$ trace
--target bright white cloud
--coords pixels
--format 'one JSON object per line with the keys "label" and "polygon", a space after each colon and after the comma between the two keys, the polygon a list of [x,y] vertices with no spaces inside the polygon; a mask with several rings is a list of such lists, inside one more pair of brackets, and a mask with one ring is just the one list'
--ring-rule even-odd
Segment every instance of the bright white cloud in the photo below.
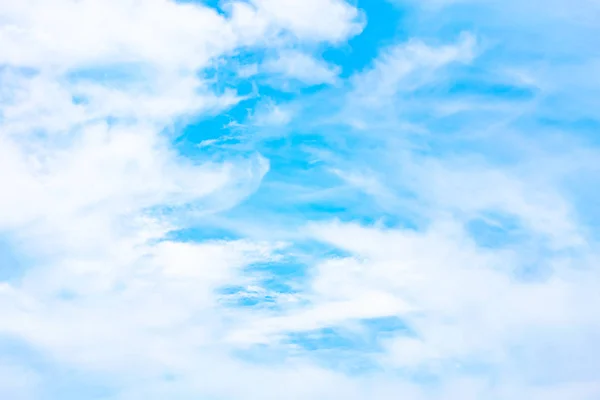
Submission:
{"label": "bright white cloud", "polygon": [[163,0],[152,0],[147,2],[131,1],[81,1],[63,0],[43,1],[29,0],[17,3],[4,3],[1,10],[3,17],[3,49],[1,61],[5,64],[38,67],[50,67],[62,71],[76,67],[91,66],[103,66],[121,63],[149,62],[158,67],[167,68],[193,68],[203,66],[209,59],[235,47],[239,40],[230,23],[213,9]]}

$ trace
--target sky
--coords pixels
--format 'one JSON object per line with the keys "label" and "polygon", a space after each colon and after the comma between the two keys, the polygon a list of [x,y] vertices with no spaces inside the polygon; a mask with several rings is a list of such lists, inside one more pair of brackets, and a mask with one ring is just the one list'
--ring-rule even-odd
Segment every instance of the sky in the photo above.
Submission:
{"label": "sky", "polygon": [[0,398],[14,400],[165,400],[393,400],[595,400],[600,398],[600,3],[596,0],[33,0],[0,0]]}

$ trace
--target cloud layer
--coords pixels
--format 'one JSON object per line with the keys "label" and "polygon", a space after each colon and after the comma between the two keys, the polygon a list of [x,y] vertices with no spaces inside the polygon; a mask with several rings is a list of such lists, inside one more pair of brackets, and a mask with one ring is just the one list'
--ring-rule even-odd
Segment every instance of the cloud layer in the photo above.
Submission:
{"label": "cloud layer", "polygon": [[[543,5],[466,1],[351,3],[341,0],[263,0],[210,2],[29,0],[0,4],[0,386],[0,397],[14,399],[397,399],[593,399],[600,396],[599,368],[600,302],[598,183],[598,81],[594,74],[600,54],[589,38],[600,32],[588,18],[600,11],[594,2],[578,0],[576,10],[559,0]],[[396,15],[398,29],[389,37],[378,23]]]}

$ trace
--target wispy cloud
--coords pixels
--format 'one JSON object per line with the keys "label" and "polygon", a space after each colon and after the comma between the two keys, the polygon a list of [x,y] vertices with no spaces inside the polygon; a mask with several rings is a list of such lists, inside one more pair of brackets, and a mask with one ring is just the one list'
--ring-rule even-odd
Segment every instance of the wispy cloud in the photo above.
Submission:
{"label": "wispy cloud", "polygon": [[397,45],[383,51],[375,61],[373,66],[368,70],[354,77],[355,92],[353,96],[373,103],[377,106],[389,99],[400,91],[408,91],[423,84],[423,80],[431,79],[431,75],[437,72],[440,68],[453,63],[468,63],[473,59],[475,51],[475,41],[474,36],[464,33],[457,44],[434,47],[418,41],[412,41],[405,44]]}
{"label": "wispy cloud", "polygon": [[275,74],[280,74],[289,79],[295,79],[306,84],[312,85],[324,83],[331,84],[335,82],[339,73],[339,69],[329,65],[322,61],[317,60],[311,56],[297,51],[284,51],[275,58],[267,61],[263,67],[268,73]]}

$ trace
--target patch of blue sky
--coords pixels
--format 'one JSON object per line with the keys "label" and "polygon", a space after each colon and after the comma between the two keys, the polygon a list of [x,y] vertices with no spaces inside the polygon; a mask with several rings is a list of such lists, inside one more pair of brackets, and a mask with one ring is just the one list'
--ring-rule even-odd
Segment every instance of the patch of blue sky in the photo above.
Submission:
{"label": "patch of blue sky", "polygon": [[295,358],[307,359],[319,366],[340,372],[350,375],[363,375],[376,372],[382,369],[373,355],[366,347],[359,342],[343,336],[334,330],[330,329],[323,329],[318,332],[295,334],[290,334],[284,342],[285,358]]}
{"label": "patch of blue sky", "polygon": [[308,351],[329,350],[343,350],[364,351],[370,348],[370,344],[365,341],[360,337],[356,337],[349,332],[341,329],[331,328],[323,328],[318,330],[305,332],[297,332],[289,333],[284,343],[290,344],[301,348]]}
{"label": "patch of blue sky", "polygon": [[527,233],[516,216],[503,213],[493,212],[485,213],[479,217],[471,220],[466,223],[466,228],[469,233],[478,246],[488,248],[501,248],[519,243],[527,237]]}
{"label": "patch of blue sky", "polygon": [[600,186],[600,162],[596,171],[589,173],[581,173],[568,180],[564,185],[574,206],[578,222],[580,222],[587,235],[594,240],[600,240],[600,205],[600,192],[598,189]]}
{"label": "patch of blue sky", "polygon": [[407,39],[407,33],[404,29],[405,25],[406,13],[389,2],[385,1],[359,0],[356,5],[365,13],[367,23],[363,31],[349,40],[347,44],[340,47],[324,49],[323,56],[325,60],[340,66],[341,70],[340,77],[347,78],[356,73],[365,69],[376,56],[379,48]]}
{"label": "patch of blue sky", "polygon": [[386,0],[395,7],[405,16],[402,21],[403,29],[406,33],[407,37],[414,37],[425,38],[431,40],[439,40],[439,38],[448,38],[455,37],[462,32],[467,31],[476,31],[481,29],[481,18],[473,18],[478,10],[483,16],[488,12],[484,7],[480,8],[472,2],[454,2],[443,7],[434,7],[423,6],[422,2],[411,0]]}
{"label": "patch of blue sky", "polygon": [[179,229],[171,231],[166,235],[164,239],[167,240],[181,242],[199,242],[217,240],[222,240],[226,241],[233,240],[237,240],[242,238],[242,236],[232,230],[228,229],[202,221],[202,222],[194,224],[194,226],[182,229]]}
{"label": "patch of blue sky", "polygon": [[263,76],[258,75],[256,79],[257,85],[257,93],[264,97],[268,97],[268,93],[272,94],[270,97],[279,101],[292,100],[301,96],[310,96],[328,88],[328,83],[318,83],[308,84],[300,79],[298,78],[290,78],[272,74]]}
{"label": "patch of blue sky", "polygon": [[296,93],[289,91],[281,90],[276,87],[260,83],[262,82],[257,78],[258,82],[254,81],[256,85],[255,89],[260,98],[272,99],[280,103],[283,102],[283,103],[295,100],[297,99],[299,94],[308,93],[312,93],[314,89],[307,88],[303,89],[304,92],[300,91]]}
{"label": "patch of blue sky", "polygon": [[261,151],[268,147],[269,143],[261,143],[261,139],[281,136],[289,131],[280,127],[252,126],[255,113],[260,110],[260,105],[266,102],[277,104],[284,104],[292,101],[300,96],[306,96],[319,91],[322,87],[315,85],[306,86],[298,85],[292,89],[288,87],[284,90],[276,84],[265,79],[268,74],[258,72],[250,77],[242,77],[238,75],[239,69],[250,66],[261,61],[265,56],[254,53],[242,53],[226,59],[204,72],[203,76],[211,82],[211,89],[222,93],[228,90],[232,90],[242,99],[237,104],[223,111],[213,115],[205,115],[195,120],[186,119],[174,142],[178,150],[184,155],[190,157],[203,157],[217,153],[222,153],[225,149],[228,155],[234,154]]}
{"label": "patch of blue sky", "polygon": [[500,375],[496,370],[493,365],[475,360],[469,360],[465,358],[461,358],[442,361],[440,359],[418,367],[404,368],[398,368],[393,371],[395,377],[408,380],[416,384],[422,385],[435,398],[443,397],[445,390],[443,383],[449,379],[459,377],[463,379],[474,379],[478,380],[482,383],[492,386],[499,381]]}
{"label": "patch of blue sky", "polygon": [[589,116],[585,117],[565,118],[558,119],[549,115],[538,118],[536,122],[543,127],[555,129],[561,131],[567,130],[581,133],[586,142],[587,142],[591,145],[600,145],[600,135],[596,134],[600,131],[600,120]]}
{"label": "patch of blue sky", "polygon": [[[293,295],[303,292],[306,288],[312,263],[317,255],[317,246],[312,247],[313,253],[310,259],[305,258],[306,248],[300,248],[296,245],[285,249],[285,253],[275,254],[276,261],[253,263],[244,267],[241,273],[247,283],[243,285],[230,285],[219,288],[218,293],[222,296],[222,301],[230,306],[254,307],[256,306],[278,308],[278,296]],[[321,246],[321,257],[332,252],[326,252],[326,246]]]}
{"label": "patch of blue sky", "polygon": [[307,221],[316,222],[322,222],[334,219],[345,222],[359,222],[365,225],[377,225],[383,227],[406,227],[413,228],[417,225],[410,217],[400,214],[378,204],[376,199],[337,180],[333,186],[325,186],[308,189],[302,186],[293,186],[288,182],[284,184],[280,181],[271,181],[268,174],[264,182],[256,193],[244,202],[225,214],[230,218],[236,219],[253,218],[261,214],[261,220],[266,222],[270,219],[272,224],[279,227],[286,226],[290,229],[303,227]]}
{"label": "patch of blue sky", "polygon": [[36,258],[32,256],[25,250],[26,246],[16,238],[5,233],[0,232],[0,283],[5,282],[14,283],[24,276],[37,262]]}
{"label": "patch of blue sky", "polygon": [[[387,204],[380,199],[350,184],[336,174],[336,170],[350,169],[370,173],[375,169],[380,171],[385,161],[378,157],[384,145],[375,138],[371,139],[352,134],[344,135],[334,127],[325,135],[314,132],[297,133],[264,141],[256,147],[270,160],[271,168],[256,193],[232,212],[240,218],[241,214],[256,215],[264,215],[273,214],[278,215],[287,224],[295,220],[301,223],[308,221],[321,221],[333,218],[344,221],[358,221],[367,225],[377,224],[387,227],[400,227],[414,229],[419,225],[412,215],[403,212],[392,204]],[[400,188],[396,193],[404,197],[411,197],[410,192],[403,192]],[[390,176],[389,185],[398,179]],[[352,164],[347,164],[347,160],[352,160]],[[390,174],[394,174],[393,165]]]}
{"label": "patch of blue sky", "polygon": [[528,100],[532,99],[535,95],[536,91],[532,88],[502,83],[487,82],[479,80],[462,80],[455,81],[449,86],[447,94],[453,97],[455,96],[460,98],[467,97],[487,98],[486,97],[509,101]]}
{"label": "patch of blue sky", "polygon": [[175,0],[176,3],[187,4],[202,4],[207,6],[210,7],[216,11],[222,11],[222,10],[221,6],[224,4],[223,0]]}
{"label": "patch of blue sky", "polygon": [[81,296],[72,290],[68,289],[60,289],[56,295],[57,298],[62,301],[66,302],[78,300]]}
{"label": "patch of blue sky", "polygon": [[[241,96],[248,96],[232,107],[215,115],[206,115],[194,121],[185,121],[186,125],[177,134],[174,144],[179,152],[186,157],[197,158],[213,157],[219,154],[225,154],[229,156],[237,154],[244,154],[261,151],[268,146],[259,141],[267,136],[280,136],[288,130],[279,130],[274,134],[272,129],[263,126],[259,131],[251,126],[254,111],[263,99],[258,94],[240,92]],[[293,98],[275,91],[269,88],[261,87],[261,93],[266,91],[270,95],[265,95],[267,99],[274,97],[279,102],[284,102]]]}
{"label": "patch of blue sky", "polygon": [[[243,268],[241,274],[247,282],[243,285],[227,285],[218,289],[222,304],[230,307],[259,308],[277,310],[289,304],[287,296],[295,296],[294,301],[295,306],[308,304],[308,299],[304,296],[309,290],[309,284],[312,277],[313,270],[319,262],[326,259],[343,258],[351,256],[348,252],[324,243],[312,240],[296,240],[293,244],[285,248],[278,260],[251,264]],[[376,332],[377,328],[383,333],[400,331],[406,329],[401,320],[391,317],[387,318],[378,318],[359,321],[364,331]]]}
{"label": "patch of blue sky", "polygon": [[538,282],[546,280],[552,275],[551,260],[570,250],[553,250],[544,239],[533,236],[528,229],[517,216],[496,211],[482,214],[466,222],[465,227],[469,235],[478,247],[493,250],[504,250],[519,251],[521,257],[519,262],[514,264],[511,274],[512,278],[522,282]]}
{"label": "patch of blue sky", "polygon": [[[360,160],[353,167],[369,171],[373,166],[377,167],[381,160],[376,160],[378,152],[376,141],[371,147],[366,140],[350,135],[343,137],[330,132],[329,136],[314,134],[297,134],[269,140],[264,142],[257,147],[270,161],[271,169],[264,178],[257,192],[243,203],[227,213],[232,218],[242,218],[246,216],[259,215],[272,221],[290,227],[303,225],[307,221],[325,221],[333,218],[343,221],[357,221],[367,225],[375,225],[387,227],[417,228],[420,221],[415,221],[412,215],[406,213],[390,204],[382,203],[377,196],[373,196],[349,184],[334,173],[335,169],[345,169],[344,159]],[[410,193],[399,190],[398,194],[410,198]]]}
{"label": "patch of blue sky", "polygon": [[21,276],[25,271],[22,267],[21,256],[16,251],[11,242],[0,236],[0,282],[6,282],[11,281]]}
{"label": "patch of blue sky", "polygon": [[38,69],[30,67],[21,67],[11,66],[0,63],[0,89],[0,105],[4,106],[0,108],[0,122],[4,122],[4,116],[5,110],[4,105],[10,104],[17,99],[20,93],[18,86],[14,81],[18,82],[23,79],[30,79],[34,78],[40,74]]}
{"label": "patch of blue sky", "polygon": [[312,331],[288,333],[285,343],[292,344],[303,349],[308,351],[323,350],[349,350],[367,353],[374,353],[382,350],[382,340],[390,337],[407,336],[414,336],[414,333],[408,325],[400,317],[382,317],[359,320],[347,327],[341,328],[324,328]]}
{"label": "patch of blue sky", "polygon": [[[209,82],[209,87],[217,93],[222,93],[234,89],[239,96],[244,96],[257,98],[272,98],[280,102],[290,101],[301,95],[306,96],[317,92],[327,87],[325,83],[314,82],[310,85],[299,79],[269,70],[264,67],[265,61],[278,59],[281,55],[279,50],[268,51],[258,50],[238,52],[219,59],[209,68],[202,71],[201,76]],[[306,50],[309,54],[313,51]]]}
{"label": "patch of blue sky", "polygon": [[26,67],[17,67],[5,65],[0,63],[0,89],[0,107],[0,122],[5,123],[5,109],[4,105],[10,104],[18,98],[19,94],[18,85],[13,82],[23,79],[31,79],[39,75],[39,71],[34,68]]}
{"label": "patch of blue sky", "polygon": [[384,368],[377,359],[384,350],[384,340],[392,337],[405,336],[414,336],[414,334],[401,318],[395,317],[383,317],[356,321],[352,326],[342,327],[331,327],[310,331],[288,333],[282,341],[287,351],[289,356],[309,357],[325,367],[352,374],[366,374],[371,372],[380,371]]}
{"label": "patch of blue sky", "polygon": [[554,271],[550,263],[554,254],[549,254],[544,255],[542,251],[537,253],[533,252],[529,259],[516,266],[516,267],[512,274],[512,278],[523,283],[537,283],[544,282],[551,278]]}
{"label": "patch of blue sky", "polygon": [[184,156],[194,159],[212,158],[220,152],[224,143],[235,143],[240,140],[231,129],[231,124],[237,120],[236,114],[246,112],[249,105],[242,102],[226,112],[212,117],[196,121],[178,133],[177,137],[174,141],[174,145],[178,152]]}
{"label": "patch of blue sky", "polygon": [[217,291],[220,304],[226,307],[231,307],[236,309],[243,308],[255,308],[275,310],[281,308],[278,302],[278,296],[273,294],[269,294],[262,291],[252,290],[247,287],[237,286],[230,286]]}
{"label": "patch of blue sky", "polygon": [[419,86],[416,90],[403,93],[396,99],[399,110],[403,110],[402,116],[408,121],[423,122],[433,122],[446,116],[463,115],[467,112],[471,120],[479,114],[516,114],[516,109],[522,110],[524,105],[538,98],[539,90],[534,86],[519,82],[512,77],[499,73],[478,60],[474,66],[457,65],[448,67],[436,73],[436,79],[431,83]]}
{"label": "patch of blue sky", "polygon": [[272,286],[267,287],[270,289],[277,290],[282,289],[282,284],[286,281],[296,280],[306,276],[308,266],[291,259],[278,262],[255,263],[250,265],[246,268],[247,273],[265,278]]}
{"label": "patch of blue sky", "polygon": [[548,127],[560,132],[579,132],[594,144],[598,145],[598,129],[599,121],[597,110],[600,103],[598,99],[600,95],[600,90],[589,90],[581,89],[579,92],[561,91],[545,97],[539,105],[539,109],[535,116],[534,122],[538,123],[541,128]]}
{"label": "patch of blue sky", "polygon": [[258,151],[270,160],[270,170],[263,179],[258,191],[240,205],[225,214],[233,218],[255,215],[279,215],[287,223],[295,218],[299,221],[328,219],[335,215],[336,218],[344,220],[357,219],[369,224],[384,221],[385,224],[399,224],[403,222],[398,216],[379,206],[373,198],[350,187],[330,170],[337,164],[320,159],[319,152],[338,150],[336,157],[341,153],[351,153],[350,147],[361,145],[357,139],[354,145],[351,138],[345,138],[340,147],[335,138],[314,134],[297,134],[288,136],[276,137],[255,143],[254,151]]}
{"label": "patch of blue sky", "polygon": [[401,318],[394,316],[389,316],[387,317],[381,317],[366,319],[360,321],[361,325],[369,332],[378,336],[402,333],[409,336],[414,334],[408,324]]}
{"label": "patch of blue sky", "polygon": [[4,64],[0,64],[0,81],[4,84],[9,84],[9,81],[6,79],[12,74],[18,75],[29,78],[34,77],[39,75],[39,71],[36,68],[24,66],[11,66]]}
{"label": "patch of blue sky", "polygon": [[[235,307],[266,308],[276,310],[287,304],[286,299],[280,300],[287,296],[300,294],[304,292],[308,283],[310,266],[300,260],[285,259],[280,261],[273,262],[255,263],[247,266],[242,270],[242,275],[247,282],[247,285],[228,285],[218,289],[221,303],[229,307]],[[302,303],[306,303],[302,299],[296,299]]]}
{"label": "patch of blue sky", "polygon": [[64,77],[70,84],[84,84],[88,83],[98,84],[107,87],[117,87],[138,86],[143,89],[145,80],[149,75],[156,72],[143,65],[134,63],[123,63],[117,64],[93,67],[81,68],[70,72]]}
{"label": "patch of blue sky", "polygon": [[263,301],[272,303],[276,301],[276,297],[280,295],[286,295],[299,293],[304,290],[307,282],[309,266],[298,262],[286,261],[281,262],[274,262],[255,264],[250,265],[244,269],[244,276],[252,280],[250,289],[241,287],[230,289],[228,291],[230,295],[247,295],[242,297],[253,298],[257,304]]}
{"label": "patch of blue sky", "polygon": [[516,110],[514,104],[510,101],[507,108],[459,109],[448,114],[435,116],[430,113],[415,113],[411,115],[411,120],[423,127],[426,133],[414,136],[411,141],[415,146],[413,153],[426,157],[444,159],[462,157],[463,161],[467,159],[484,161],[489,165],[510,165],[523,160],[534,143],[531,137],[523,137],[519,132],[529,116],[518,115],[522,110]]}

